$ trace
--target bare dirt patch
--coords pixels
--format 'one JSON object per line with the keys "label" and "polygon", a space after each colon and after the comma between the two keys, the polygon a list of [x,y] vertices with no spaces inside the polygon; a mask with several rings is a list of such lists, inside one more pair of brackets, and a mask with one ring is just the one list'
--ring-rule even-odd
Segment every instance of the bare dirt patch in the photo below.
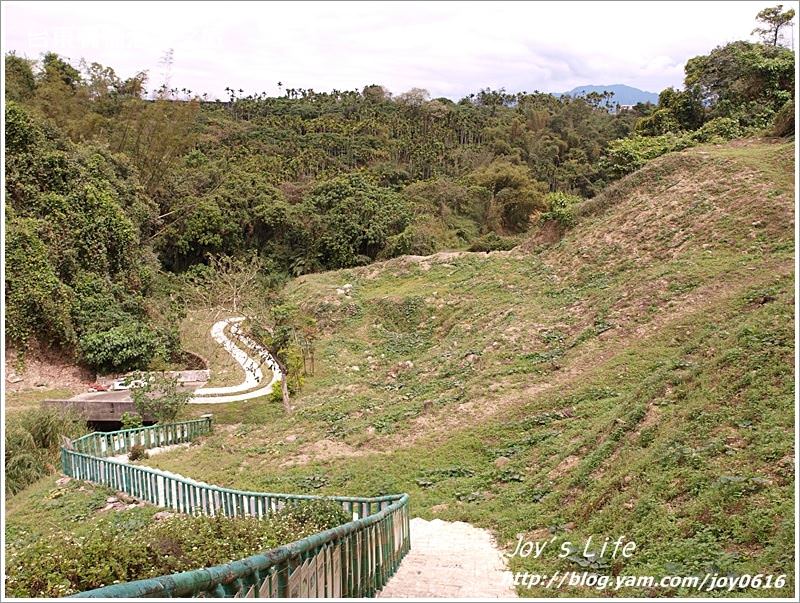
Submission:
{"label": "bare dirt patch", "polygon": [[353,457],[362,456],[368,453],[367,451],[355,448],[343,442],[327,439],[323,439],[306,445],[302,453],[289,458],[280,464],[281,467],[287,467],[303,465],[317,461],[323,461],[346,457]]}
{"label": "bare dirt patch", "polygon": [[557,466],[548,473],[548,477],[551,479],[557,479],[562,477],[579,464],[581,458],[575,455],[569,455],[563,459]]}
{"label": "bare dirt patch", "polygon": [[24,362],[18,351],[13,349],[6,349],[5,354],[6,368],[4,378],[4,387],[7,392],[20,392],[28,390],[64,388],[79,391],[85,391],[95,380],[94,373],[70,361],[57,352],[40,349],[33,349],[25,353]]}

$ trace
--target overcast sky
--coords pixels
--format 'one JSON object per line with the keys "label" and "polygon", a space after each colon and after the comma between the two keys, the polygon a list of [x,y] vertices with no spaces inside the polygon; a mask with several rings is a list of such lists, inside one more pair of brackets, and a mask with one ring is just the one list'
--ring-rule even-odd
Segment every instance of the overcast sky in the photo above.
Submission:
{"label": "overcast sky", "polygon": [[362,88],[365,84],[380,83],[396,94],[415,86],[428,89],[433,97],[444,96],[456,99],[487,86],[512,91],[565,91],[579,85],[624,83],[656,93],[669,85],[681,86],[685,61],[729,41],[750,38],[756,12],[775,3],[770,0],[758,2],[692,2],[672,3],[560,2],[323,3],[185,2],[2,2],[3,49],[34,59],[50,49],[77,62],[81,58],[111,66],[122,78],[148,69],[152,89],[164,82],[163,56],[168,49],[175,49],[169,84],[223,98],[226,85],[249,92],[278,93],[277,81],[287,86],[320,90]]}

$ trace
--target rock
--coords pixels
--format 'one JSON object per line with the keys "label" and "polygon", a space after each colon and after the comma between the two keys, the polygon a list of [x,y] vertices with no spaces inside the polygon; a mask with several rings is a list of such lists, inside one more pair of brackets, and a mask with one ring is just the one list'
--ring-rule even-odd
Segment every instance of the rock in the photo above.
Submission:
{"label": "rock", "polygon": [[161,511],[154,514],[153,519],[156,521],[158,521],[171,518],[171,517],[175,516],[175,514],[171,512],[165,511]]}
{"label": "rock", "polygon": [[290,443],[296,441],[298,437],[297,435],[292,434],[287,436],[286,435],[285,441]]}
{"label": "rock", "polygon": [[56,485],[59,486],[63,486],[67,484],[71,481],[71,477],[65,476],[56,480]]}
{"label": "rock", "polygon": [[371,436],[375,434],[376,432],[375,428],[371,426],[370,426],[366,428],[366,433]]}
{"label": "rock", "polygon": [[110,496],[112,497],[108,497],[106,500],[107,503],[114,503],[119,501],[118,497],[114,496]]}
{"label": "rock", "polygon": [[411,370],[414,366],[413,362],[409,360],[399,362],[395,365],[393,373],[397,374],[395,373],[405,370]]}
{"label": "rock", "polygon": [[136,503],[133,503],[126,505],[125,509],[132,509],[137,507],[137,505]]}
{"label": "rock", "polygon": [[23,378],[15,373],[14,374],[13,372],[8,375],[7,380],[9,383],[14,384],[23,381]]}
{"label": "rock", "polygon": [[350,370],[353,372],[358,372],[360,371],[360,367],[356,365],[352,366],[351,365]]}
{"label": "rock", "polygon": [[125,493],[121,492],[116,492],[116,496],[119,501],[123,503],[131,503],[136,502],[135,499],[131,496]]}
{"label": "rock", "polygon": [[494,462],[495,467],[501,469],[505,467],[510,463],[510,459],[509,458],[504,456],[499,456]]}

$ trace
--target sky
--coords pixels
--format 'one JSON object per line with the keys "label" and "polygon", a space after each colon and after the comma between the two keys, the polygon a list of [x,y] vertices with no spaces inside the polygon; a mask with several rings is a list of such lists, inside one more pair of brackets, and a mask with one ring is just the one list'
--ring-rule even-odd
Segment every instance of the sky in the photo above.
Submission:
{"label": "sky", "polygon": [[[311,88],[317,91],[359,89],[368,84],[382,84],[396,95],[413,87],[428,89],[432,97],[444,96],[455,99],[487,87],[518,91],[563,92],[580,85],[626,84],[656,93],[668,86],[681,87],[685,60],[733,40],[750,39],[757,11],[774,3],[770,0],[759,2],[382,2],[25,2],[2,2],[2,50],[37,60],[45,51],[54,51],[76,63],[82,58],[111,67],[123,78],[147,69],[152,89],[167,81],[172,86],[224,99],[226,85],[250,93],[278,94],[278,81],[286,87]],[[173,59],[169,70],[162,59],[171,48]],[[797,3],[783,2],[786,8]]]}

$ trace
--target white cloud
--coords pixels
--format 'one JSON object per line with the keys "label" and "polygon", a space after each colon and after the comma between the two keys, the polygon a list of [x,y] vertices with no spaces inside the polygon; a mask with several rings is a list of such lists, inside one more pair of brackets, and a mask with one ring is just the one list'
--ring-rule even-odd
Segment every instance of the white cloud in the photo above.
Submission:
{"label": "white cloud", "polygon": [[169,47],[175,49],[171,84],[221,96],[226,85],[252,92],[277,92],[277,83],[319,90],[361,88],[364,84],[381,83],[397,93],[415,86],[428,88],[433,96],[457,97],[487,86],[518,90],[562,91],[578,85],[624,83],[653,91],[681,84],[685,60],[734,39],[746,39],[754,25],[754,16],[765,2],[719,3],[712,2],[670,3],[579,2],[391,3],[107,2],[3,2],[3,48],[35,59],[50,49],[76,61],[81,58],[111,66],[123,77],[147,68],[154,84],[160,83],[159,59]]}

